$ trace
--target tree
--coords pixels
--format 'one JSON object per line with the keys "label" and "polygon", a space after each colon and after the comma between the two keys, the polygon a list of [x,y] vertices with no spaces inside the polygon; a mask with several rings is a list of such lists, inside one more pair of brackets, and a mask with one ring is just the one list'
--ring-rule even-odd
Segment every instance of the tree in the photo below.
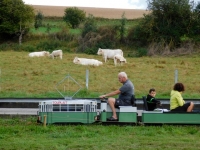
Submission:
{"label": "tree", "polygon": [[156,45],[163,45],[163,49],[161,50],[165,50],[165,47],[168,47],[171,51],[174,50],[181,45],[181,39],[184,35],[191,37],[194,32],[192,31],[196,30],[193,27],[195,19],[192,10],[193,6],[193,2],[191,2],[188,0],[148,0],[147,2],[148,6],[147,8],[151,11],[151,13],[147,15],[143,15],[145,16],[135,29],[134,31],[134,35],[132,37],[137,40],[142,38],[143,41],[149,44],[156,43],[158,44]]}
{"label": "tree", "polygon": [[37,29],[42,26],[42,23],[44,16],[41,11],[38,11],[36,16],[35,17],[35,25],[34,23],[35,29]]}
{"label": "tree", "polygon": [[95,22],[94,16],[91,14],[90,13],[84,24],[82,32],[82,37],[84,38],[85,35],[90,32],[96,32],[97,30],[97,26]]}
{"label": "tree", "polygon": [[19,38],[19,44],[21,44],[22,37],[26,30],[31,26],[34,19],[34,10],[31,6],[27,5],[26,6],[22,0],[1,0],[0,5],[0,33],[1,37],[5,38],[8,37],[12,37],[13,35],[17,35]]}
{"label": "tree", "polygon": [[125,28],[126,22],[127,20],[125,16],[125,11],[122,15],[121,20],[120,33],[120,42],[123,43],[125,38]]}
{"label": "tree", "polygon": [[194,35],[194,37],[193,35],[194,40],[200,41],[200,37],[199,39],[200,35],[200,3],[199,1],[193,11],[193,22],[192,23],[194,24],[191,24],[192,28],[191,34]]}
{"label": "tree", "polygon": [[191,9],[191,5],[189,4],[189,0],[149,0],[148,8],[152,11],[152,16],[154,19],[152,28],[152,32],[157,36],[155,40],[159,43],[160,39],[166,41],[169,45],[170,41],[173,46],[178,45],[180,41],[180,37],[189,32],[190,28],[191,18],[192,14]]}
{"label": "tree", "polygon": [[86,13],[82,10],[79,9],[75,7],[71,8],[67,8],[65,9],[65,13],[63,18],[65,22],[69,23],[72,27],[72,28],[76,28],[80,23],[84,21],[86,17]]}
{"label": "tree", "polygon": [[49,24],[48,22],[46,31],[49,35],[51,28]]}

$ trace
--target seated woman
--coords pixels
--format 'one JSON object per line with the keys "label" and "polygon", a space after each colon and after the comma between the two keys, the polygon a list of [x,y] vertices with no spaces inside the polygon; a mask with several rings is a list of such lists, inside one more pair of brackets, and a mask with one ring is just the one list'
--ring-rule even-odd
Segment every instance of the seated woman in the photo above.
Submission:
{"label": "seated woman", "polygon": [[192,102],[185,103],[185,102],[182,97],[181,93],[185,91],[185,88],[183,84],[181,83],[176,83],[174,86],[172,91],[171,92],[170,97],[171,95],[170,100],[170,110],[173,111],[188,112],[192,112],[192,111],[194,107],[194,103]]}

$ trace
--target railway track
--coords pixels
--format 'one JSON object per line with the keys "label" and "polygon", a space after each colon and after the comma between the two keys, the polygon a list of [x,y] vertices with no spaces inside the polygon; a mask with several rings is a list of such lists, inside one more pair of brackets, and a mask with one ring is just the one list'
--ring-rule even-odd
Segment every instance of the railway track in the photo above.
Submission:
{"label": "railway track", "polygon": [[[40,101],[51,100],[55,100],[62,99],[63,101],[63,98],[0,98],[0,115],[1,117],[10,116],[36,116],[37,114],[38,109],[38,105]],[[165,109],[169,109],[169,99],[165,99],[157,98],[157,100],[160,100],[162,104],[162,108]],[[200,99],[185,99],[186,103],[188,101],[193,101],[195,105],[195,109],[199,109],[200,111]],[[137,99],[136,104],[137,104],[137,108],[139,111],[143,110],[143,102],[142,97],[141,99]],[[95,99],[100,102],[100,99],[98,98],[88,98],[91,99]],[[76,98],[79,99],[87,99],[85,98]]]}

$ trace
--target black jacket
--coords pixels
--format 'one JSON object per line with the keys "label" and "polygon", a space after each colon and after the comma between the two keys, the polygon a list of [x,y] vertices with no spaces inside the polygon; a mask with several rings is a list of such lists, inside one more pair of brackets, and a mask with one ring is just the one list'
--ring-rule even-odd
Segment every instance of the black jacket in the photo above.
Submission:
{"label": "black jacket", "polygon": [[149,112],[150,111],[152,111],[156,108],[157,104],[160,104],[160,101],[156,100],[154,96],[153,98],[152,96],[148,94],[146,99]]}

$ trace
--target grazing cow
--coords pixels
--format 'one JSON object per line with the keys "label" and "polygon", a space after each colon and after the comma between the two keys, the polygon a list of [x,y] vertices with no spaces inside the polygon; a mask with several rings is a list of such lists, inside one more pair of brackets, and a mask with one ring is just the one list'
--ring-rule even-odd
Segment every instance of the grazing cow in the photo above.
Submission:
{"label": "grazing cow", "polygon": [[29,53],[29,57],[38,57],[49,56],[49,52],[47,51],[43,51],[39,52],[33,52]]}
{"label": "grazing cow", "polygon": [[120,61],[120,65],[124,64],[122,63],[127,63],[125,58],[122,56],[118,54],[114,56],[114,63],[116,67],[118,61],[119,63]]}
{"label": "grazing cow", "polygon": [[97,53],[98,55],[102,55],[104,60],[105,60],[106,63],[107,59],[114,59],[114,56],[118,54],[122,56],[123,56],[123,51],[120,49],[112,49],[114,50],[110,49],[103,49],[99,48]]}
{"label": "grazing cow", "polygon": [[62,50],[54,50],[50,55],[50,57],[54,59],[56,57],[60,57],[61,60],[63,55],[63,54]]}
{"label": "grazing cow", "polygon": [[98,66],[104,64],[102,62],[95,59],[93,59],[81,58],[75,57],[73,61],[73,63],[78,64],[85,65],[89,65]]}

